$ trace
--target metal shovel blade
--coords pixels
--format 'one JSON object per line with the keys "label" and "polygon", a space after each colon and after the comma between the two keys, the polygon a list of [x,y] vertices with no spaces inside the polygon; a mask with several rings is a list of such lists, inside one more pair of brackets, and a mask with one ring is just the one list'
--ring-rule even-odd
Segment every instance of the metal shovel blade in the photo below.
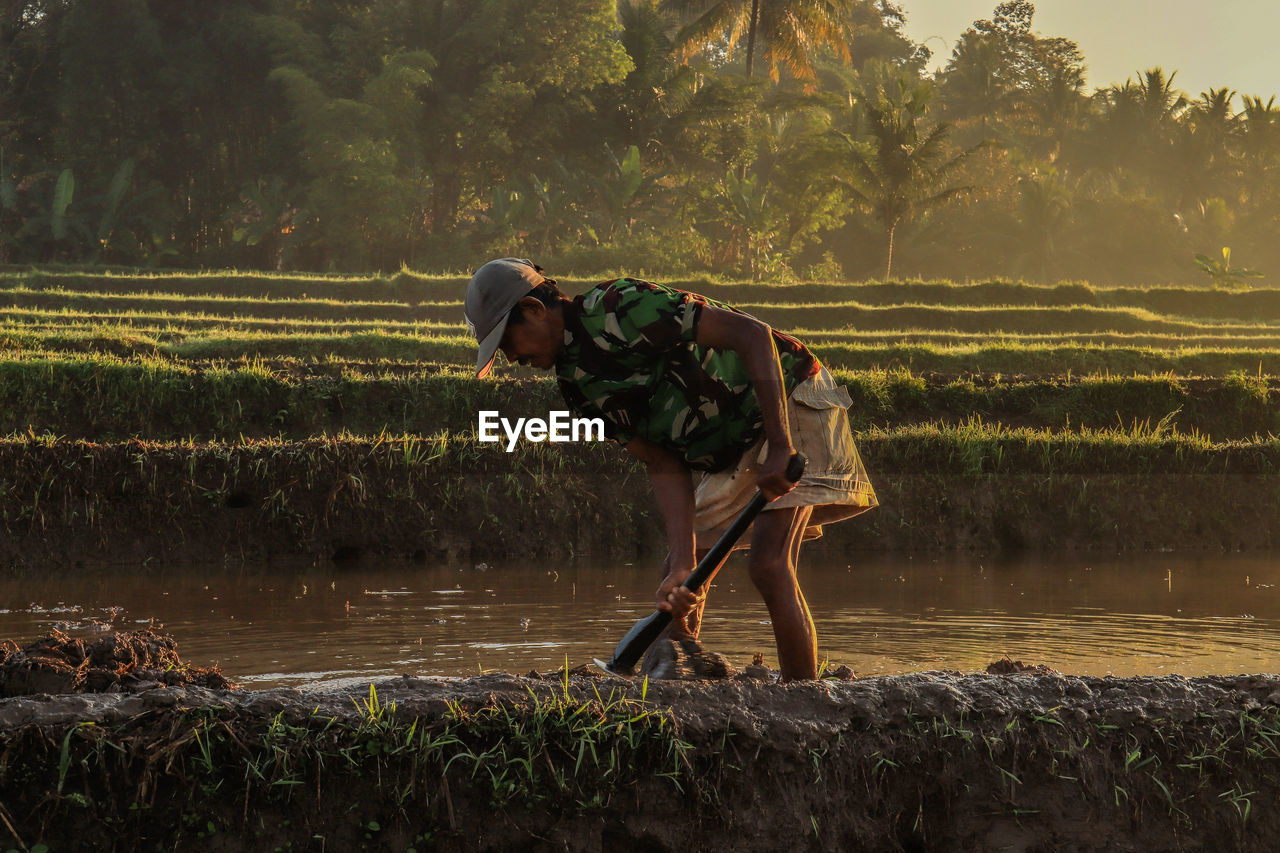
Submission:
{"label": "metal shovel blade", "polygon": [[635,665],[654,641],[672,620],[671,612],[655,610],[651,615],[637,622],[616,647],[611,660],[602,667],[611,674],[629,676],[633,674]]}
{"label": "metal shovel blade", "polygon": [[599,658],[593,658],[592,661],[594,665],[608,674],[626,677],[628,677],[633,673],[627,672],[622,672],[615,669],[613,664],[605,661]]}

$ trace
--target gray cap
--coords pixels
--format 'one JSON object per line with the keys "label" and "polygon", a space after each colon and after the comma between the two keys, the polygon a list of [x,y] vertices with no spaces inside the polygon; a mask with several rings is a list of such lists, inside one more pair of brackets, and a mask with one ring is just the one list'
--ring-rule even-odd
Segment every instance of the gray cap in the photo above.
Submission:
{"label": "gray cap", "polygon": [[504,258],[487,262],[474,273],[468,285],[464,302],[464,318],[470,331],[480,343],[476,368],[478,377],[484,377],[489,373],[499,345],[507,326],[509,313],[514,306],[535,287],[547,280],[528,259]]}

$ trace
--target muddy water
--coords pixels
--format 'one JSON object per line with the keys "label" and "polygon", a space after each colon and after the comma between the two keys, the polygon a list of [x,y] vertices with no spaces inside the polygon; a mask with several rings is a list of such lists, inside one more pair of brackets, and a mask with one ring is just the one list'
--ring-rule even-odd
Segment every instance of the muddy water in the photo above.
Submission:
{"label": "muddy water", "polygon": [[[229,676],[250,688],[294,684],[320,679],[405,673],[459,675],[495,670],[523,673],[580,664],[608,653],[635,620],[651,612],[657,570],[652,563],[611,564],[581,558],[572,564],[534,565],[517,563],[383,568],[373,563],[343,568],[285,565],[229,569],[205,566],[0,579],[0,637],[26,642],[54,628],[76,635],[154,624],[176,636],[183,659],[196,664],[218,662]],[[853,559],[813,553],[806,556],[801,577],[820,633],[821,655],[864,676],[934,669],[975,670],[1004,655],[1078,674],[1217,674],[1280,671],[1280,556],[1154,554],[1107,556],[1050,553],[1014,557],[861,555]],[[775,664],[769,617],[746,576],[744,558],[733,557],[712,591],[703,641],[741,666],[757,651]]]}

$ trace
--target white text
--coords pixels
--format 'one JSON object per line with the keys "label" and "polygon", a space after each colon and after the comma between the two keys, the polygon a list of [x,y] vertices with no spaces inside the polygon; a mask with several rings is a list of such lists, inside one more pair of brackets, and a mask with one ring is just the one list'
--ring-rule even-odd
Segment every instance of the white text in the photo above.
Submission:
{"label": "white text", "polygon": [[605,438],[603,418],[572,418],[569,411],[550,411],[548,419],[534,418],[517,418],[514,423],[503,417],[496,411],[485,410],[478,413],[478,439],[482,442],[500,442],[505,435],[507,452],[512,452],[521,436],[532,442],[550,441],[555,442],[601,441]]}

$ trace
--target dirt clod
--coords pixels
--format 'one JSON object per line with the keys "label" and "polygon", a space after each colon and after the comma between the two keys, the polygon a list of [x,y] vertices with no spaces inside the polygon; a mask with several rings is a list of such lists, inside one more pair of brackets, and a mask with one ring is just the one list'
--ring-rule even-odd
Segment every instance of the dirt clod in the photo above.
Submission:
{"label": "dirt clod", "polygon": [[737,671],[724,655],[705,650],[698,641],[691,639],[680,639],[676,640],[660,639],[648,649],[641,664],[640,673],[653,679],[684,680],[726,679],[736,676]]}
{"label": "dirt clod", "polygon": [[1019,660],[1014,660],[1006,655],[1002,658],[989,664],[985,670],[988,674],[997,675],[1023,674],[1038,675],[1050,675],[1057,674],[1057,670],[1042,664],[1036,665],[1026,664]]}
{"label": "dirt clod", "polygon": [[231,689],[235,686],[215,667],[189,666],[178,657],[176,640],[148,629],[134,632],[116,632],[89,641],[56,631],[21,648],[13,641],[0,642],[0,698],[42,694],[133,692],[159,686],[196,686],[211,689]]}
{"label": "dirt clod", "polygon": [[540,673],[536,670],[531,670],[526,677],[530,679],[556,681],[562,681],[568,676],[584,678],[594,678],[603,677],[604,674],[589,664],[581,664],[567,670],[563,667],[557,670]]}
{"label": "dirt clod", "polygon": [[848,665],[840,665],[829,671],[826,677],[844,681],[851,680],[855,677],[855,673]]}

